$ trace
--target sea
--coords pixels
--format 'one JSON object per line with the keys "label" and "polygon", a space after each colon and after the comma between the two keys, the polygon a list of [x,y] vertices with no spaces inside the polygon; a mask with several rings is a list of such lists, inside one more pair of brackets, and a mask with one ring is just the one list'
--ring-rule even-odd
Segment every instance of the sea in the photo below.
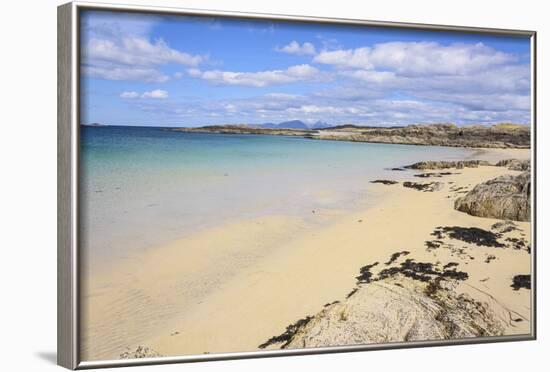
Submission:
{"label": "sea", "polygon": [[116,262],[139,252],[232,220],[275,215],[298,217],[313,223],[318,215],[337,215],[367,206],[376,200],[370,181],[377,179],[401,179],[407,171],[395,171],[390,169],[425,160],[453,160],[466,158],[474,151],[461,148],[383,144],[320,140],[289,136],[220,134],[178,132],[167,128],[127,126],[81,126],[80,131],[80,163],[79,176],[80,202],[79,219],[80,251],[90,268]]}

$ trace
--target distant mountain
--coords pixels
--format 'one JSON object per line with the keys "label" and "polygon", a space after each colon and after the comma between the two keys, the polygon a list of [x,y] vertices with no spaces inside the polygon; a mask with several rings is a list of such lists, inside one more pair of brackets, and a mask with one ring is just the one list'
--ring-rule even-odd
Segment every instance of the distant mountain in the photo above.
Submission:
{"label": "distant mountain", "polygon": [[292,121],[287,121],[276,124],[274,123],[265,123],[260,125],[261,128],[272,129],[300,129],[323,128],[328,126],[328,124],[323,122],[319,121],[312,126],[308,126],[307,124],[300,120],[290,120]]}
{"label": "distant mountain", "polygon": [[309,129],[309,127],[303,122],[299,120],[290,120],[292,121],[288,121],[279,123],[277,127],[279,128],[294,129]]}
{"label": "distant mountain", "polygon": [[309,127],[312,129],[318,129],[327,128],[331,126],[331,125],[326,122],[321,121],[319,120],[311,126]]}

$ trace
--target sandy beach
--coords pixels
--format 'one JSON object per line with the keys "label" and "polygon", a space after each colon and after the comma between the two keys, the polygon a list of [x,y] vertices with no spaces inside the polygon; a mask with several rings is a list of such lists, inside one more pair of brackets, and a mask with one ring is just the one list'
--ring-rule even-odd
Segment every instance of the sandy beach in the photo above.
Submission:
{"label": "sandy beach", "polygon": [[[406,251],[413,260],[456,264],[457,269],[469,274],[456,290],[488,304],[496,312],[518,319],[504,329],[503,334],[527,334],[530,329],[531,292],[526,289],[515,290],[511,285],[515,275],[531,273],[531,254],[525,249],[505,249],[501,247],[482,247],[462,241],[453,242],[455,249],[427,249],[426,242],[435,240],[434,231],[441,226],[475,227],[489,231],[501,220],[477,217],[455,210],[453,206],[455,199],[478,184],[502,175],[522,173],[505,167],[482,166],[453,170],[445,177],[420,179],[413,176],[421,171],[396,172],[410,181],[421,182],[439,181],[444,183],[440,191],[423,192],[401,185],[368,184],[364,186],[377,195],[377,202],[364,211],[326,216],[322,210],[311,211],[322,223],[313,227],[300,219],[281,215],[233,221],[145,251],[128,259],[123,267],[112,268],[94,276],[84,283],[86,296],[82,310],[82,321],[89,325],[83,331],[83,358],[87,360],[116,359],[124,352],[144,345],[165,356],[211,353],[253,351],[269,339],[284,332],[286,327],[305,317],[317,314],[326,304],[343,300],[356,285],[360,268],[375,262],[386,262],[395,252]],[[530,150],[489,149],[478,152],[471,157],[495,162],[507,158],[529,159]],[[502,238],[523,239],[530,245],[531,227],[530,222],[514,222],[515,228]],[[442,239],[447,244],[451,239],[445,235]]]}

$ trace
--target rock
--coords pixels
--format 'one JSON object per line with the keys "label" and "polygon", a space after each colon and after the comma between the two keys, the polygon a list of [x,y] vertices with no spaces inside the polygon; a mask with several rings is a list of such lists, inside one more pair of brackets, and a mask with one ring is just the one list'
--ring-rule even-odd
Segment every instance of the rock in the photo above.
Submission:
{"label": "rock", "polygon": [[529,126],[513,125],[495,125],[491,127],[479,126],[461,127],[451,124],[433,124],[429,125],[410,125],[402,127],[369,127],[349,125],[345,125],[329,128],[324,128],[317,133],[317,138],[322,139],[383,143],[425,145],[472,147],[481,148],[485,147],[498,148],[530,148],[530,130]]}
{"label": "rock", "polygon": [[134,359],[147,358],[159,357],[163,356],[154,350],[147,347],[141,345],[137,347],[135,351],[127,351],[121,354],[120,355],[120,359]]}
{"label": "rock", "polygon": [[507,159],[506,160],[502,160],[496,163],[496,166],[506,167],[511,170],[524,171],[530,171],[531,169],[531,164],[530,160],[529,160]]}
{"label": "rock", "polygon": [[517,226],[514,222],[510,221],[505,221],[501,222],[498,222],[492,225],[490,228],[498,233],[502,234],[518,230]]}
{"label": "rock", "polygon": [[501,176],[478,185],[464,196],[459,198],[455,202],[455,209],[475,216],[518,221],[530,221],[531,216],[530,194],[531,179],[529,171],[516,176],[512,175],[507,175]]}
{"label": "rock", "polygon": [[381,266],[376,262],[361,268],[356,287],[341,301],[335,301],[324,306],[316,315],[306,317],[288,326],[283,334],[273,337],[259,347],[275,345],[281,348],[303,348],[410,341],[441,340],[461,338],[504,335],[510,326],[511,312],[487,294],[480,293],[475,298],[461,290],[461,283],[468,279],[468,273],[456,270],[460,264],[456,262],[449,262],[441,267],[441,263],[418,262],[413,259],[402,260],[401,256],[409,255],[409,251],[401,251],[393,254],[386,264],[392,267]]}
{"label": "rock", "polygon": [[441,190],[443,188],[444,184],[445,183],[440,182],[420,183],[406,181],[406,182],[403,183],[403,186],[408,188],[412,188],[418,191],[428,192],[432,192]]}
{"label": "rock", "polygon": [[368,284],[363,284],[348,298],[340,303],[324,308],[304,325],[299,328],[283,348],[303,348],[361,344],[452,339],[474,337],[503,335],[506,326],[505,321],[489,308],[487,303],[478,302],[466,294],[457,294],[454,290],[457,284],[454,280],[441,279],[424,282],[401,276],[396,276]]}
{"label": "rock", "polygon": [[435,169],[449,169],[454,168],[458,169],[469,168],[476,168],[479,166],[483,166],[490,165],[489,161],[479,160],[466,160],[464,161],[428,161],[418,162],[411,165],[405,166],[405,168],[412,169],[422,170]]}
{"label": "rock", "polygon": [[396,184],[399,182],[392,180],[373,180],[375,181],[371,181],[371,183],[380,183],[386,185],[391,185]]}

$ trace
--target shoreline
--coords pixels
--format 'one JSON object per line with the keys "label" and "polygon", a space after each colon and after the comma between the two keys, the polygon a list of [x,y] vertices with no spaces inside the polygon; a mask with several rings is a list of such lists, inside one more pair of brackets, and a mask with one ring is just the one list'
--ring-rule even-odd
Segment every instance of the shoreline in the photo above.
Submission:
{"label": "shoreline", "polygon": [[[473,224],[487,228],[499,220],[475,217],[453,210],[452,202],[458,193],[450,189],[461,186],[470,188],[481,182],[500,175],[515,173],[502,167],[489,166],[462,170],[438,180],[446,183],[440,192],[424,193],[398,185],[366,184],[379,195],[377,203],[365,210],[343,215],[332,224],[316,229],[307,228],[297,220],[283,216],[247,221],[217,228],[151,250],[146,254],[135,259],[135,263],[113,275],[112,283],[124,276],[133,288],[125,288],[148,306],[162,303],[173,310],[173,318],[167,319],[164,313],[146,315],[155,318],[155,332],[139,332],[147,316],[124,325],[133,334],[133,344],[124,344],[132,351],[139,345],[147,345],[162,355],[176,355],[258,350],[258,346],[297,320],[315,313],[325,305],[342,298],[353,288],[360,268],[370,262],[385,260],[397,251],[408,249],[418,259],[431,259],[433,254],[425,250],[425,243],[436,226]],[[518,292],[510,300],[506,298],[508,280],[499,281],[495,279],[526,268],[530,263],[527,256],[517,261],[517,254],[498,253],[500,258],[492,264],[492,291],[509,308],[528,316],[529,295],[524,291]],[[111,345],[100,353],[90,353],[89,358],[116,358],[124,351],[115,345],[129,338],[125,335],[119,339],[111,339]],[[473,268],[471,281],[481,280],[488,270],[481,257],[481,263],[466,263]],[[517,157],[504,150],[489,149],[475,158],[504,158]],[[96,287],[98,293],[111,291],[108,278]],[[213,283],[199,283],[192,281],[204,274],[204,270],[212,270],[212,276],[202,276]],[[107,295],[99,309],[122,300]],[[97,334],[97,344],[111,330],[107,328]],[[530,237],[529,223],[517,223]],[[409,171],[410,181],[422,181],[412,175],[422,171]],[[122,306],[127,312],[135,304],[130,301]],[[522,151],[525,158],[531,154],[529,150],[512,151],[517,155]],[[106,314],[115,318],[127,315],[123,312]],[[185,292],[192,283],[198,288],[196,292]],[[399,234],[388,234],[388,225],[391,231],[399,227]],[[188,298],[185,307],[180,296]],[[198,248],[190,251],[191,242]],[[419,211],[423,211],[423,219],[418,218]],[[100,317],[92,321],[96,323],[103,321]],[[148,267],[147,273],[138,269]]]}
{"label": "shoreline", "polygon": [[530,142],[531,128],[522,125],[501,123],[490,126],[465,126],[459,127],[453,124],[416,124],[398,127],[375,127],[347,125],[323,128],[264,128],[260,126],[236,125],[214,125],[197,127],[165,129],[174,132],[211,134],[246,135],[262,135],[291,136],[319,140],[389,144],[393,144],[469,148],[530,149]]}

